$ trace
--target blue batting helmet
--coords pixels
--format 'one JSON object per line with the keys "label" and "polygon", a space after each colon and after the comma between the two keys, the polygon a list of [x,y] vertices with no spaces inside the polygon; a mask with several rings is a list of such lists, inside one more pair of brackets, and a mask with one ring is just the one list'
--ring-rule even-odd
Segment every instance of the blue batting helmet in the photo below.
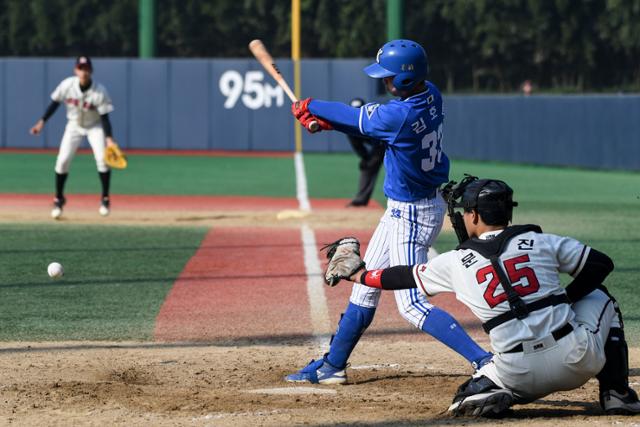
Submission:
{"label": "blue batting helmet", "polygon": [[364,68],[365,73],[371,77],[378,78],[393,77],[393,85],[396,89],[403,90],[410,90],[417,84],[426,78],[428,71],[428,61],[426,53],[422,46],[415,41],[401,39],[389,41],[380,48],[376,56],[376,62]]}

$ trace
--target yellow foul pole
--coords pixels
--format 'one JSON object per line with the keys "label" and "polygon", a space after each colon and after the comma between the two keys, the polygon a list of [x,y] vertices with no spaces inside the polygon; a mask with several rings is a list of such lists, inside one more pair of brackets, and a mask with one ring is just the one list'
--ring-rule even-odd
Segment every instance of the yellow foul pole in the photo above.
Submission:
{"label": "yellow foul pole", "polygon": [[[300,62],[300,0],[292,0],[291,15],[291,53],[294,69],[294,92],[297,98],[300,99],[301,87]],[[302,153],[302,133],[300,124],[296,121],[294,121],[295,137],[295,149],[297,153]]]}

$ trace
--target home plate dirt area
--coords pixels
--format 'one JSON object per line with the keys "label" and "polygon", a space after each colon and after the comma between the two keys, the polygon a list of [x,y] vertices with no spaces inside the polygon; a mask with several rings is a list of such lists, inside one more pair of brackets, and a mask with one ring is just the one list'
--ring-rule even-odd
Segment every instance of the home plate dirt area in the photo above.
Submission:
{"label": "home plate dirt area", "polygon": [[[597,401],[597,382],[591,381],[576,391],[557,393],[527,406],[516,406],[508,418],[500,420],[451,419],[445,412],[457,387],[473,370],[459,355],[409,326],[398,314],[392,294],[384,295],[373,323],[352,355],[347,386],[296,385],[283,382],[283,377],[322,355],[350,295],[350,285],[316,288],[322,277],[309,263],[309,253],[316,253],[318,265],[325,266],[318,248],[341,237],[354,234],[365,246],[383,210],[378,206],[361,209],[344,209],[347,200],[312,201],[313,212],[304,218],[277,219],[277,212],[298,206],[290,199],[238,201],[234,206],[229,198],[126,196],[114,196],[112,216],[99,218],[97,196],[72,196],[65,210],[65,222],[146,225],[210,225],[210,230],[173,285],[159,311],[152,342],[0,342],[0,425],[194,425],[198,426],[315,425],[526,425],[558,426],[571,425],[631,425],[640,419],[602,416]],[[49,196],[10,195],[0,207],[1,222],[49,222]],[[486,347],[488,343],[475,318],[449,295],[431,300],[452,313]],[[631,367],[639,366],[640,352],[631,348]],[[640,370],[631,369],[631,383],[636,384]],[[313,247],[305,248],[311,231]]]}

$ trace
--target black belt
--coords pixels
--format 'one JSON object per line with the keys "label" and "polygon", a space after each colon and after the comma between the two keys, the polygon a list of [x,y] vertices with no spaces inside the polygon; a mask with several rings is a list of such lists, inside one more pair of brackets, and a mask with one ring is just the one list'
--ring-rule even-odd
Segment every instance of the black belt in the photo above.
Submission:
{"label": "black belt", "polygon": [[[574,330],[573,326],[568,323],[551,334],[554,338],[557,341],[564,337],[570,333]],[[509,350],[502,353],[514,353],[523,351],[523,347],[522,342]]]}
{"label": "black belt", "polygon": [[[529,313],[546,307],[559,305],[565,303],[569,304],[570,302],[566,294],[553,294],[546,297],[525,305]],[[508,311],[489,320],[481,325],[486,333],[488,333],[494,328],[500,325],[516,318],[516,314],[512,311]]]}

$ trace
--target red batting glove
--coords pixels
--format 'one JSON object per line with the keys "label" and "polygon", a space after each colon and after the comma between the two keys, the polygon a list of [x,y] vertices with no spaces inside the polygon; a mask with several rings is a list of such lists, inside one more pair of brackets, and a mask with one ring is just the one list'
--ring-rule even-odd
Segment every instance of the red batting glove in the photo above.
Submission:
{"label": "red batting glove", "polygon": [[[331,130],[333,129],[332,125],[328,122],[317,117],[310,113],[308,106],[312,99],[313,98],[307,98],[307,99],[293,103],[291,109],[294,116],[310,133],[314,133],[319,132],[322,130]],[[315,121],[319,126],[317,130],[312,131],[309,126]]]}
{"label": "red batting glove", "polygon": [[[332,125],[328,122],[321,119],[315,116],[310,113],[306,113],[297,120],[311,133],[315,133],[319,132],[323,130],[331,130],[333,129]],[[316,129],[312,131],[312,124],[316,124]]]}
{"label": "red batting glove", "polygon": [[312,99],[313,98],[309,98],[299,101],[298,101],[292,104],[291,109],[292,113],[296,119],[300,120],[300,118],[306,114],[311,114],[309,111],[308,106]]}

